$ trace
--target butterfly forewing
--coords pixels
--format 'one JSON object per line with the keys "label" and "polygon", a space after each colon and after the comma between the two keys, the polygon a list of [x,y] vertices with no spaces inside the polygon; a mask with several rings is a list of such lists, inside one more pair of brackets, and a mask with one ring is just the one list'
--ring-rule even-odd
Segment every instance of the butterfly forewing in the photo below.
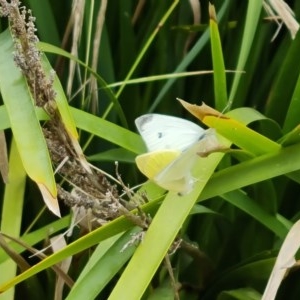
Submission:
{"label": "butterfly forewing", "polygon": [[186,149],[191,145],[201,139],[205,132],[201,127],[187,120],[175,117],[157,114],[145,114],[135,120],[137,128],[145,142],[149,152],[152,151],[166,149],[173,149],[182,151]]}

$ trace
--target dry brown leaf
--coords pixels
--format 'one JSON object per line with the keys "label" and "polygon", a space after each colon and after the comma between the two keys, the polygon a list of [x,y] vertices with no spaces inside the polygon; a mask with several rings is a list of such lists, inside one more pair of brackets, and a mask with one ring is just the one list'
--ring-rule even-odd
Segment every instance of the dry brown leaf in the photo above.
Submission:
{"label": "dry brown leaf", "polygon": [[38,186],[40,190],[43,197],[43,199],[46,205],[49,209],[51,211],[56,215],[59,217],[61,217],[60,210],[58,203],[58,201],[56,197],[54,197],[46,187],[44,184],[38,183]]}
{"label": "dry brown leaf", "polygon": [[262,300],[271,300],[275,299],[278,289],[288,270],[293,267],[296,263],[295,256],[299,248],[300,244],[300,220],[298,220],[292,227],[288,233],[281,247],[279,252],[274,266],[267,285],[263,295]]}
{"label": "dry brown leaf", "polygon": [[177,99],[186,110],[187,110],[193,115],[201,121],[203,121],[204,118],[208,116],[214,116],[219,118],[228,119],[228,117],[227,117],[218,111],[212,108],[204,103],[202,103],[202,105],[191,104],[181,99],[177,98]]}

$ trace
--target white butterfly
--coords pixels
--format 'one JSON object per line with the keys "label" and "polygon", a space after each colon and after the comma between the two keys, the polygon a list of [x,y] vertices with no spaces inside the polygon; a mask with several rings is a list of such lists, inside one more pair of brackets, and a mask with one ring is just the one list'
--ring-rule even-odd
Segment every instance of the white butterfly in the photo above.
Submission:
{"label": "white butterfly", "polygon": [[148,152],[136,157],[136,163],[141,172],[151,180],[155,182],[160,186],[168,190],[175,191],[181,194],[187,193],[191,191],[195,180],[191,174],[191,170],[198,156],[205,156],[214,150],[219,149],[220,145],[213,129],[205,130],[199,126],[189,121],[179,118],[165,115],[155,114],[146,114],[136,119],[135,122],[139,132],[146,144]]}

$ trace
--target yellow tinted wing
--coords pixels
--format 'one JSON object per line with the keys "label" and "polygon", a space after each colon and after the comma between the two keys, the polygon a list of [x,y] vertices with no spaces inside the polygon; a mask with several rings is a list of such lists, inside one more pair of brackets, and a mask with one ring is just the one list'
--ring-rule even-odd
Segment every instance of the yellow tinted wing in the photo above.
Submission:
{"label": "yellow tinted wing", "polygon": [[136,157],[136,163],[139,169],[147,178],[152,179],[180,155],[181,153],[180,151],[174,150],[157,150],[159,151],[155,151],[143,154]]}

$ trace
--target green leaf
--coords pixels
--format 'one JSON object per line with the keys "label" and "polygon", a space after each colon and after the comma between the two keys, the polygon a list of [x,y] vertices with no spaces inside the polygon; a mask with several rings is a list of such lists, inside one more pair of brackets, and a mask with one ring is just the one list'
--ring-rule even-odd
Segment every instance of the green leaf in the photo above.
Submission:
{"label": "green leaf", "polygon": [[[193,47],[182,60],[174,71],[174,73],[181,72],[186,69],[203,50],[205,46],[209,39],[209,29],[207,29],[200,37],[196,42],[194,46]],[[159,92],[157,96],[153,101],[150,108],[149,107],[149,112],[153,112],[160,103],[165,95],[169,92],[171,88],[176,81],[176,79],[172,78],[167,81],[164,85]],[[219,11],[216,18],[220,19],[223,17],[230,3],[230,1],[223,1],[222,7]]]}
{"label": "green leaf", "polygon": [[107,240],[100,244],[94,252],[88,263],[68,295],[66,299],[79,300],[83,298],[87,300],[89,299],[93,300],[105,287],[109,282],[124,265],[132,255],[134,253],[136,246],[134,245],[127,245],[141,229],[137,228],[133,228],[120,237],[119,235]]}
{"label": "green leaf", "polygon": [[286,134],[289,130],[290,132],[294,127],[299,126],[300,120],[299,122],[300,106],[300,80],[300,76],[299,74],[296,85],[290,104],[286,115],[285,120],[283,127],[283,130]]}
{"label": "green leaf", "polygon": [[[297,96],[299,92],[299,78],[300,66],[298,62],[298,52],[300,45],[300,36],[298,33],[295,40],[291,42],[289,41],[290,46],[284,48],[284,56],[279,58],[280,60],[280,68],[277,72],[268,96],[267,106],[266,111],[266,115],[275,120],[281,124],[285,123],[284,131],[286,132],[292,129],[292,127],[297,125],[297,119],[295,119],[295,115],[299,109],[296,105],[298,101]],[[288,101],[282,101],[282,99],[288,99]],[[293,101],[290,103],[291,99]]]}
{"label": "green leaf", "polygon": [[88,157],[88,160],[91,161],[114,161],[123,162],[134,163],[136,155],[132,152],[126,150],[122,148],[116,148],[118,149],[113,149],[103,152],[92,155]]}
{"label": "green leaf", "polygon": [[227,107],[228,102],[226,81],[225,66],[223,57],[222,48],[218,27],[216,16],[215,9],[213,5],[209,4],[210,24],[211,49],[212,55],[214,75],[214,87],[215,105],[216,109],[220,110],[220,111]]}
{"label": "green leaf", "polygon": [[[28,245],[32,246],[44,240],[46,235],[47,236],[48,236],[50,231],[53,234],[57,233],[67,228],[70,224],[70,215],[63,217],[62,218],[44,226],[39,228],[36,230],[26,234],[22,235],[21,238],[23,242],[28,244]],[[20,245],[13,242],[9,242],[9,246],[15,251],[18,253],[21,253],[28,249],[25,249]],[[8,258],[7,254],[5,253],[3,249],[0,249],[0,263],[1,263],[7,260]]]}
{"label": "green leaf", "polygon": [[266,211],[258,204],[251,199],[244,193],[242,191],[236,190],[223,195],[222,196],[223,199],[242,210],[262,224],[267,228],[268,228],[278,236],[281,238],[284,238],[288,232],[288,231],[292,224],[290,223],[289,227],[287,226],[277,219],[277,217]]}
{"label": "green leaf", "polygon": [[141,138],[138,134],[132,132],[122,127],[98,117],[75,108],[71,108],[71,111],[75,119],[76,124],[79,128],[102,138],[126,149],[134,153],[141,154],[139,153],[145,152],[145,146]]}
{"label": "green leaf", "polygon": [[222,292],[218,297],[217,300],[260,300],[262,295],[255,290],[251,288],[242,288],[240,289],[239,289],[227,291]]}
{"label": "green leaf", "polygon": [[44,52],[47,52],[57,54],[68,58],[73,60],[79,64],[85,67],[89,72],[95,76],[99,85],[104,88],[104,91],[113,105],[117,112],[124,127],[128,127],[128,125],[124,113],[116,96],[108,86],[108,85],[103,78],[83,62],[76,57],[56,46],[45,43],[40,42],[38,45],[40,50]]}
{"label": "green leaf", "polygon": [[[223,155],[222,153],[211,157],[199,159],[194,177],[199,178],[199,180],[193,191],[189,194],[185,196],[179,196],[172,192],[169,192],[152,221],[146,233],[142,243],[138,247],[109,298],[111,300],[122,298],[122,294],[126,286],[127,296],[130,299],[140,299],[142,296],[150,281],[163,259],[181,227],[189,214],[197,199]],[[143,262],[143,268],[141,268],[141,262]],[[134,275],[135,280],[132,279]]]}
{"label": "green leaf", "polygon": [[235,115],[239,114],[239,109],[230,112],[227,116],[232,116],[232,118],[220,118],[213,116],[208,116],[203,119],[203,122],[211,127],[216,129],[222,136],[228,139],[236,145],[254,155],[260,155],[266,153],[280,150],[281,146],[275,142],[262,135],[255,131],[249,128],[244,124],[239,122],[234,119]]}
{"label": "green leaf", "polygon": [[48,149],[36,114],[32,98],[25,80],[21,72],[14,63],[13,55],[14,49],[13,42],[9,31],[7,30],[0,34],[0,88],[3,99],[9,118],[11,127],[22,162],[28,176],[38,184],[43,194],[45,202],[53,213],[59,215],[59,209],[56,197],[57,194],[55,181]]}
{"label": "green leaf", "polygon": [[[2,209],[1,224],[1,232],[14,237],[18,237],[20,235],[22,220],[22,214],[24,198],[25,187],[26,181],[26,174],[24,168],[22,168],[22,163],[14,141],[13,140],[11,147],[10,153],[8,182],[5,187],[5,191],[4,196]],[[11,278],[16,275],[17,269],[16,263],[12,260],[6,260],[0,264],[0,269],[5,270],[2,274],[0,280],[1,284],[7,281]],[[14,288],[9,292],[12,296],[14,293]]]}
{"label": "green leaf", "polygon": [[[78,140],[78,135],[73,117],[71,114],[68,102],[64,91],[59,79],[57,75],[55,73],[53,85],[53,89],[54,89],[56,94],[55,101],[60,114],[61,119],[65,127],[65,128],[69,134],[74,140]],[[54,70],[53,69],[48,60],[45,54],[42,54],[41,58],[44,71],[49,76],[50,76],[50,72]]]}
{"label": "green leaf", "polygon": [[[248,59],[254,38],[260,18],[262,6],[262,0],[253,0],[248,2],[247,14],[246,18],[244,31],[242,39],[242,42],[236,69],[240,71],[243,70]],[[233,103],[234,105],[238,105],[242,99],[235,99],[236,93],[241,81],[242,75],[243,74],[239,73],[235,73],[234,79],[232,85],[229,97],[229,101]]]}

